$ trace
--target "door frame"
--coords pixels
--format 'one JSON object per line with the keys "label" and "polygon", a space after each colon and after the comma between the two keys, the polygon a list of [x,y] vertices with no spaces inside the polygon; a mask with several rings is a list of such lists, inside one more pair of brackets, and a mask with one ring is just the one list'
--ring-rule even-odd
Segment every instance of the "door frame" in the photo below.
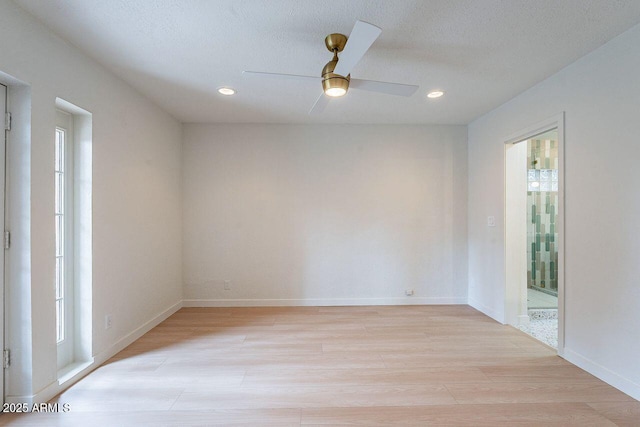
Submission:
{"label": "door frame", "polygon": [[504,221],[505,233],[505,281],[506,285],[505,290],[505,323],[518,327],[529,325],[529,320],[527,298],[527,233],[525,228],[527,219],[527,140],[505,145],[505,204]]}
{"label": "door frame", "polygon": [[[558,344],[557,352],[561,357],[564,353],[565,335],[565,248],[565,202],[565,161],[564,152],[565,140],[564,111],[549,118],[536,123],[521,130],[503,139],[504,149],[504,195],[505,227],[504,231],[505,263],[504,275],[505,279],[505,314],[519,311],[517,307],[512,306],[521,302],[511,297],[520,293],[518,278],[513,277],[515,270],[518,274],[522,274],[514,264],[514,260],[506,249],[510,240],[520,238],[513,235],[513,231],[508,230],[506,226],[508,222],[507,214],[512,215],[511,211],[507,209],[508,202],[507,183],[510,178],[507,174],[507,150],[515,144],[555,128],[558,133],[558,202],[556,222],[558,237]],[[505,318],[506,323],[513,324],[515,320]],[[524,234],[526,240],[526,229],[522,229]]]}
{"label": "door frame", "polygon": [[4,248],[4,234],[7,229],[6,220],[6,171],[7,161],[6,161],[8,137],[8,131],[5,127],[5,115],[8,111],[8,86],[4,84],[0,83],[5,97],[0,96],[0,103],[2,103],[2,111],[0,111],[0,118],[2,133],[2,145],[0,149],[0,224],[2,224],[3,242],[2,256],[0,260],[0,349],[3,353],[2,357],[3,361],[0,376],[0,403],[4,404],[6,391],[5,382],[4,353],[6,342],[6,334],[5,329],[6,325],[5,318],[6,290],[6,258],[7,254]]}

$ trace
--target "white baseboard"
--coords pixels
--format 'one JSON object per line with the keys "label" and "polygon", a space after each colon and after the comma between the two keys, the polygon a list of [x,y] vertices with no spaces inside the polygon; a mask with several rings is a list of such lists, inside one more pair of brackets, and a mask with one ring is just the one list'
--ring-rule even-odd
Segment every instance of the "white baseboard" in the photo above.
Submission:
{"label": "white baseboard", "polygon": [[401,298],[326,298],[304,299],[187,299],[183,300],[183,307],[244,307],[267,306],[350,306],[383,305],[438,305],[467,304],[467,299],[463,297],[405,297]]}
{"label": "white baseboard", "polygon": [[179,301],[154,317],[119,340],[110,347],[94,356],[96,365],[100,365],[144,335],[146,333],[183,307],[182,301]]}
{"label": "white baseboard", "polygon": [[504,315],[499,313],[494,309],[471,298],[468,298],[468,305],[478,310],[484,314],[492,318],[501,324],[505,324]]}
{"label": "white baseboard", "polygon": [[640,400],[640,385],[628,379],[609,369],[604,367],[593,361],[565,347],[564,350],[563,358],[573,364],[581,368],[600,379],[637,400]]}
{"label": "white baseboard", "polygon": [[56,380],[33,395],[23,396],[6,396],[5,401],[8,403],[27,403],[30,407],[35,403],[43,403],[48,401],[97,368],[110,358],[131,344],[184,306],[181,300],[155,316],[151,319],[122,338],[105,350],[94,356],[93,361],[88,363],[70,379],[61,384]]}

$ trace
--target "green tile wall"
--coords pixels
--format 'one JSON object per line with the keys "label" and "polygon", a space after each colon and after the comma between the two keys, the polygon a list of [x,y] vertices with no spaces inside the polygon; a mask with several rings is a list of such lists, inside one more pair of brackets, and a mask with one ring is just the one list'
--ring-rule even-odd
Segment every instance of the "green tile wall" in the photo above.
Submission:
{"label": "green tile wall", "polygon": [[[528,207],[527,212],[527,229],[529,269],[527,273],[528,287],[542,288],[553,293],[557,291],[557,259],[556,208],[558,201],[558,194],[554,191],[529,191],[527,198]],[[528,169],[557,169],[557,133],[553,135],[547,133],[538,138],[533,138],[527,141],[528,147]]]}

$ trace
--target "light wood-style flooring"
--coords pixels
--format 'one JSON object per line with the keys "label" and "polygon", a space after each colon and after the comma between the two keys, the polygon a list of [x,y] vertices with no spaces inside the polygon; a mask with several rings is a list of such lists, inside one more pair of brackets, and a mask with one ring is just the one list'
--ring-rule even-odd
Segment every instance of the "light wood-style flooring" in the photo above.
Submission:
{"label": "light wood-style flooring", "polygon": [[1,415],[0,424],[20,426],[198,426],[221,425],[282,426],[343,425],[388,426],[405,425],[432,426],[573,426],[640,426],[640,403],[555,355],[555,351],[512,327],[501,325],[468,306],[377,306],[355,307],[183,308],[53,401],[70,404],[70,412],[54,414]]}

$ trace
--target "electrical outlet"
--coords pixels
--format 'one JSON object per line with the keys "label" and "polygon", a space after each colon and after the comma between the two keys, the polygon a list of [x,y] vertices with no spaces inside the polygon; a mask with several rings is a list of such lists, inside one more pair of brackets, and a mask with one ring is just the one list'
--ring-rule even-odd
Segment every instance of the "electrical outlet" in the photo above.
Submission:
{"label": "electrical outlet", "polygon": [[408,290],[405,290],[405,295],[408,296],[413,296],[414,294],[414,290],[410,289],[406,289]]}
{"label": "electrical outlet", "polygon": [[224,290],[231,290],[231,281],[229,280],[224,280]]}
{"label": "electrical outlet", "polygon": [[105,330],[107,330],[111,328],[112,326],[112,316],[111,314],[107,314],[105,317]]}
{"label": "electrical outlet", "polygon": [[495,227],[496,223],[495,222],[495,217],[493,216],[488,216],[487,219],[487,225],[490,227]]}

